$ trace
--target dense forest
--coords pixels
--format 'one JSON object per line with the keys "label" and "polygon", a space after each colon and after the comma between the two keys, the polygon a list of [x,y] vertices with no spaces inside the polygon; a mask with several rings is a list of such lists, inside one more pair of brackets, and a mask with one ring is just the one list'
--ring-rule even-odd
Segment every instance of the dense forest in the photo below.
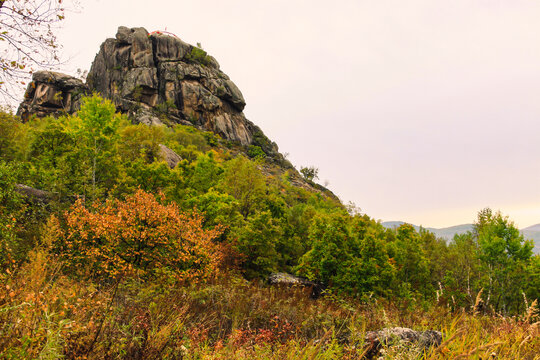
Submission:
{"label": "dense forest", "polygon": [[[0,294],[0,352],[2,358],[222,358],[256,355],[262,358],[361,358],[362,348],[339,342],[340,336],[388,324],[446,328],[445,338],[458,337],[456,354],[474,350],[480,341],[467,338],[457,324],[467,322],[467,336],[489,318],[495,327],[502,318],[516,338],[478,351],[492,351],[493,347],[529,358],[540,349],[537,334],[537,301],[540,297],[540,256],[532,253],[533,246],[504,214],[487,209],[480,210],[473,230],[448,242],[427,231],[406,224],[389,230],[353,206],[345,206],[326,189],[313,183],[313,169],[304,172],[304,188],[290,180],[299,173],[284,159],[274,159],[256,146],[245,147],[187,125],[153,126],[131,123],[110,101],[95,95],[83,98],[81,109],[74,115],[28,119],[25,123],[8,111],[0,113],[0,253],[2,290]],[[297,274],[324,287],[321,299],[312,299],[299,288],[277,290],[266,285],[267,275],[277,272]],[[167,152],[177,155],[173,163],[167,161]]]}

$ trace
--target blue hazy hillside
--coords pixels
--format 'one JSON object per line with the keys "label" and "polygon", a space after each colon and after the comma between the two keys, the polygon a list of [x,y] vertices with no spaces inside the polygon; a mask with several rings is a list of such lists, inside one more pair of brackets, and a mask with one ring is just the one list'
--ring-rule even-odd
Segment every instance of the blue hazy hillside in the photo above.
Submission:
{"label": "blue hazy hillside", "polygon": [[[443,228],[438,228],[424,227],[424,229],[434,233],[438,237],[443,238],[447,240],[451,240],[456,234],[462,234],[473,229],[473,224],[464,224]],[[535,247],[533,250],[536,254],[540,253],[540,224],[536,224],[520,230],[525,238],[533,240]],[[391,228],[398,227],[406,222],[400,221],[387,221],[382,223],[382,225],[387,228]],[[420,226],[414,225],[413,225],[416,230],[420,229]]]}
{"label": "blue hazy hillside", "polygon": [[537,225],[530,226],[521,230],[526,239],[531,239],[533,240],[535,245],[534,252],[538,254],[539,252],[540,254],[540,224],[535,224]]}

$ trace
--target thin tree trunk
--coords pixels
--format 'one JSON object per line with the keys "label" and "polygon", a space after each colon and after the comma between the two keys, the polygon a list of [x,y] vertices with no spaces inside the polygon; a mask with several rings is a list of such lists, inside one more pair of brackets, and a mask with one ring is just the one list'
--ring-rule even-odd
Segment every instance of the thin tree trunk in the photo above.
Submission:
{"label": "thin tree trunk", "polygon": [[92,179],[92,183],[93,193],[95,194],[95,182],[96,165],[96,157],[94,157],[93,162]]}
{"label": "thin tree trunk", "polygon": [[96,152],[97,146],[97,142],[95,138],[94,140],[94,156],[93,160],[92,177],[92,184],[93,192],[92,196],[95,196],[95,185],[96,179],[95,181],[96,173],[96,166],[97,150]]}

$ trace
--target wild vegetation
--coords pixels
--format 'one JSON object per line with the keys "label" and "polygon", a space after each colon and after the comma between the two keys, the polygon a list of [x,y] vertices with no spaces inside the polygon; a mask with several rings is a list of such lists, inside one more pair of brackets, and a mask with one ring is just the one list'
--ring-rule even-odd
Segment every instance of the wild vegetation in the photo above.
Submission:
{"label": "wild vegetation", "polygon": [[[488,209],[480,210],[473,232],[457,236],[449,243],[424,230],[417,231],[408,224],[389,230],[367,215],[348,209],[328,194],[292,185],[290,171],[266,171],[275,164],[257,147],[243,149],[208,132],[181,125],[172,127],[133,125],[110,102],[95,95],[85,99],[78,114],[29,120],[25,124],[10,112],[0,112],[0,357],[10,359],[33,358],[110,358],[171,359],[290,358],[311,359],[360,358],[364,355],[364,332],[390,326],[443,330],[443,344],[424,353],[415,348],[393,347],[383,350],[382,358],[478,358],[533,359],[540,353],[538,300],[540,296],[540,256],[532,254],[532,243],[524,239],[509,218]],[[299,274],[326,286],[322,299],[312,299],[301,289],[269,288],[264,282],[268,274],[278,271]],[[161,154],[164,145],[181,156],[181,161],[172,169]],[[22,194],[20,183],[47,192],[47,201]],[[304,175],[312,182],[318,173],[309,167]]]}

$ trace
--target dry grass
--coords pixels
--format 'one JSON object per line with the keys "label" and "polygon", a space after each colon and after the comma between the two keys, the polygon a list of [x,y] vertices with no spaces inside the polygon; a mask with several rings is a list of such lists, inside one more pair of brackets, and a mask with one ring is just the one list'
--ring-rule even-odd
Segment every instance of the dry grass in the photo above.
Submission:
{"label": "dry grass", "polygon": [[403,326],[419,330],[434,329],[443,331],[444,336],[442,345],[425,353],[420,349],[403,344],[383,349],[381,359],[540,359],[540,328],[536,302],[532,303],[521,317],[509,318],[462,311],[453,314],[447,307],[433,306],[427,308],[379,301],[364,305],[348,300],[328,298],[313,300],[301,289],[276,288],[246,281],[231,275],[213,283],[176,288],[157,283],[147,284],[131,280],[99,287],[91,283],[74,280],[62,274],[58,262],[43,250],[37,250],[31,256],[31,261],[15,274],[9,274],[2,278],[0,297],[0,359],[44,358],[96,359],[360,359],[364,350],[363,341],[365,332],[391,326]]}

